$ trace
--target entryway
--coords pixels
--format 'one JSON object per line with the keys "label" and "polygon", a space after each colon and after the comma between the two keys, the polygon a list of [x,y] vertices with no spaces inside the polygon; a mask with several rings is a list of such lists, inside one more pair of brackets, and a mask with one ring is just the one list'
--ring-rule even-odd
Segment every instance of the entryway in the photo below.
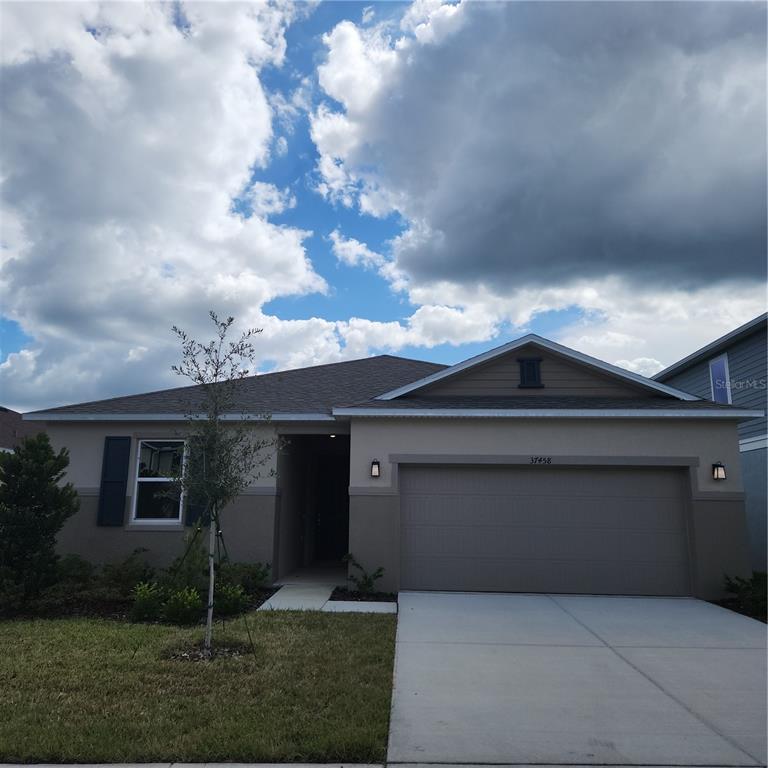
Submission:
{"label": "entryway", "polygon": [[277,536],[278,540],[275,577],[279,581],[302,569],[323,570],[339,570],[344,556],[348,550],[349,528],[349,434],[287,435],[278,457],[278,475],[277,482],[280,494]]}

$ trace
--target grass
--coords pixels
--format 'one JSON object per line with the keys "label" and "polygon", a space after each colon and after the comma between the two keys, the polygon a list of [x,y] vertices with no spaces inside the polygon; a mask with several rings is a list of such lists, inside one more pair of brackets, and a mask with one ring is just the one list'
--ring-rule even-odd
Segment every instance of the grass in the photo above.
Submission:
{"label": "grass", "polygon": [[[381,762],[385,758],[391,691],[395,622],[393,615],[261,612],[248,615],[256,652],[204,662],[174,660],[168,654],[201,641],[201,628],[185,630],[166,626],[133,624],[99,619],[68,619],[0,622],[0,762],[183,762],[234,761]],[[218,629],[214,639],[223,645],[248,643],[242,618]]]}

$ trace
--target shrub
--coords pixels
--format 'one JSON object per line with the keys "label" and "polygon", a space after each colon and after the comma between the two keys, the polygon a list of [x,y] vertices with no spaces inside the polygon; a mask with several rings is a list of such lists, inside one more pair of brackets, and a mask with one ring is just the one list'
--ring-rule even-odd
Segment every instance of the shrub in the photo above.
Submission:
{"label": "shrub", "polygon": [[236,585],[223,584],[215,588],[214,601],[214,613],[220,616],[233,616],[244,612],[248,606],[248,596],[242,586]]}
{"label": "shrub", "polygon": [[351,574],[347,577],[355,585],[356,591],[365,594],[371,593],[375,591],[375,582],[381,578],[384,574],[384,567],[379,567],[369,573],[355,558],[353,554],[349,553],[343,559],[343,561],[349,563],[358,571],[360,575]]}
{"label": "shrub", "polygon": [[768,597],[766,584],[767,578],[766,572],[754,572],[749,580],[738,577],[725,577],[725,590],[734,596],[734,608],[740,612],[765,622],[767,617],[767,605]]}
{"label": "shrub", "polygon": [[201,617],[204,605],[199,593],[196,589],[188,587],[170,592],[164,606],[163,613],[165,619],[171,623],[185,625],[197,623]]}
{"label": "shrub", "polygon": [[76,554],[67,554],[58,561],[57,568],[57,578],[58,582],[73,586],[79,589],[83,589],[89,586],[92,582],[95,576],[96,568],[93,564]]}
{"label": "shrub", "polygon": [[201,542],[194,543],[188,534],[185,538],[185,545],[183,553],[173,561],[163,575],[163,582],[169,589],[178,590],[186,588],[196,589],[201,594],[207,593],[208,585],[208,556]]}
{"label": "shrub", "polygon": [[133,592],[134,596],[134,601],[130,611],[130,618],[132,622],[149,621],[155,621],[162,617],[163,610],[164,592],[160,586],[154,582],[140,582],[135,587]]}
{"label": "shrub", "polygon": [[18,607],[26,600],[38,596],[43,589],[55,582],[58,557],[55,551],[56,537],[65,521],[79,509],[79,503],[72,483],[62,484],[69,461],[67,449],[55,453],[46,434],[40,433],[21,442],[12,453],[0,452],[0,601],[7,607]]}
{"label": "shrub", "polygon": [[113,592],[116,597],[122,597],[126,598],[131,596],[135,588],[139,583],[152,581],[154,577],[154,570],[145,560],[143,555],[147,550],[143,548],[137,548],[126,559],[119,563],[105,564],[102,568],[100,579],[103,587],[107,590]]}
{"label": "shrub", "polygon": [[269,579],[270,566],[259,563],[237,563],[223,562],[219,567],[217,578],[222,584],[241,587],[247,595],[256,595]]}

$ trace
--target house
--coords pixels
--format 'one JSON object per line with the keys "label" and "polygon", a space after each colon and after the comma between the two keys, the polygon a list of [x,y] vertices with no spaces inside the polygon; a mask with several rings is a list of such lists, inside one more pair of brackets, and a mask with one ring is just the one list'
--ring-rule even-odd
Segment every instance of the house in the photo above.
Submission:
{"label": "house", "polygon": [[[730,404],[743,409],[766,409],[768,373],[768,312],[739,327],[658,373],[654,379],[719,404]],[[738,426],[739,445],[752,568],[757,571],[766,572],[768,500],[766,494],[768,484],[767,467],[768,427],[765,416],[743,422]]]}
{"label": "house", "polygon": [[[309,565],[336,561],[349,550],[368,568],[385,567],[382,589],[550,592],[718,596],[725,574],[747,575],[749,567],[737,428],[743,420],[764,416],[763,411],[716,403],[592,358],[535,335],[528,335],[450,367],[385,355],[246,378],[239,383],[239,412],[252,414],[257,435],[279,435],[286,441],[269,468],[223,514],[226,543],[232,559],[269,562],[277,579]],[[194,406],[200,390],[188,387],[62,407],[27,414],[24,418],[45,423],[54,446],[67,446],[72,454],[69,475],[81,498],[81,511],[67,522],[58,540],[61,552],[76,552],[92,560],[114,560],[144,546],[157,562],[168,561],[182,550],[184,533],[196,512],[157,494],[183,455],[184,412]]]}
{"label": "house", "polygon": [[0,451],[7,452],[12,452],[22,439],[33,435],[42,430],[35,428],[35,425],[23,421],[22,414],[0,405]]}

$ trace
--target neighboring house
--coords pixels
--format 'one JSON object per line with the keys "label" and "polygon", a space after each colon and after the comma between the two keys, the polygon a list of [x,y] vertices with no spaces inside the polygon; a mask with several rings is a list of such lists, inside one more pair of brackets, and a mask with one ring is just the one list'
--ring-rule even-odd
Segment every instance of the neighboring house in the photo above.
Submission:
{"label": "neighboring house", "polygon": [[[271,466],[277,473],[259,478],[223,515],[226,541],[232,559],[269,562],[278,579],[304,566],[334,562],[349,550],[368,568],[385,567],[382,589],[550,592],[720,596],[724,574],[747,575],[748,557],[737,424],[764,412],[713,403],[579,353],[533,334],[450,367],[386,356],[261,375],[240,381],[239,412],[272,417],[252,427],[259,434],[278,434],[288,441]],[[166,562],[183,550],[183,535],[197,513],[158,495],[183,453],[184,412],[198,391],[194,386],[27,413],[25,418],[45,423],[54,445],[70,448],[69,477],[81,496],[81,511],[67,522],[59,540],[60,549],[96,560],[113,560],[145,546],[157,562]]]}
{"label": "neighboring house", "polygon": [[[768,363],[768,314],[763,314],[695,352],[657,374],[655,379],[714,402],[749,409],[765,409],[767,401]],[[765,416],[740,423],[738,430],[752,566],[755,570],[766,572],[768,500],[765,492],[768,485],[767,466],[768,428]]]}
{"label": "neighboring house", "polygon": [[23,421],[22,414],[0,405],[0,451],[11,452],[19,443],[24,438],[33,435],[42,430],[34,425]]}

